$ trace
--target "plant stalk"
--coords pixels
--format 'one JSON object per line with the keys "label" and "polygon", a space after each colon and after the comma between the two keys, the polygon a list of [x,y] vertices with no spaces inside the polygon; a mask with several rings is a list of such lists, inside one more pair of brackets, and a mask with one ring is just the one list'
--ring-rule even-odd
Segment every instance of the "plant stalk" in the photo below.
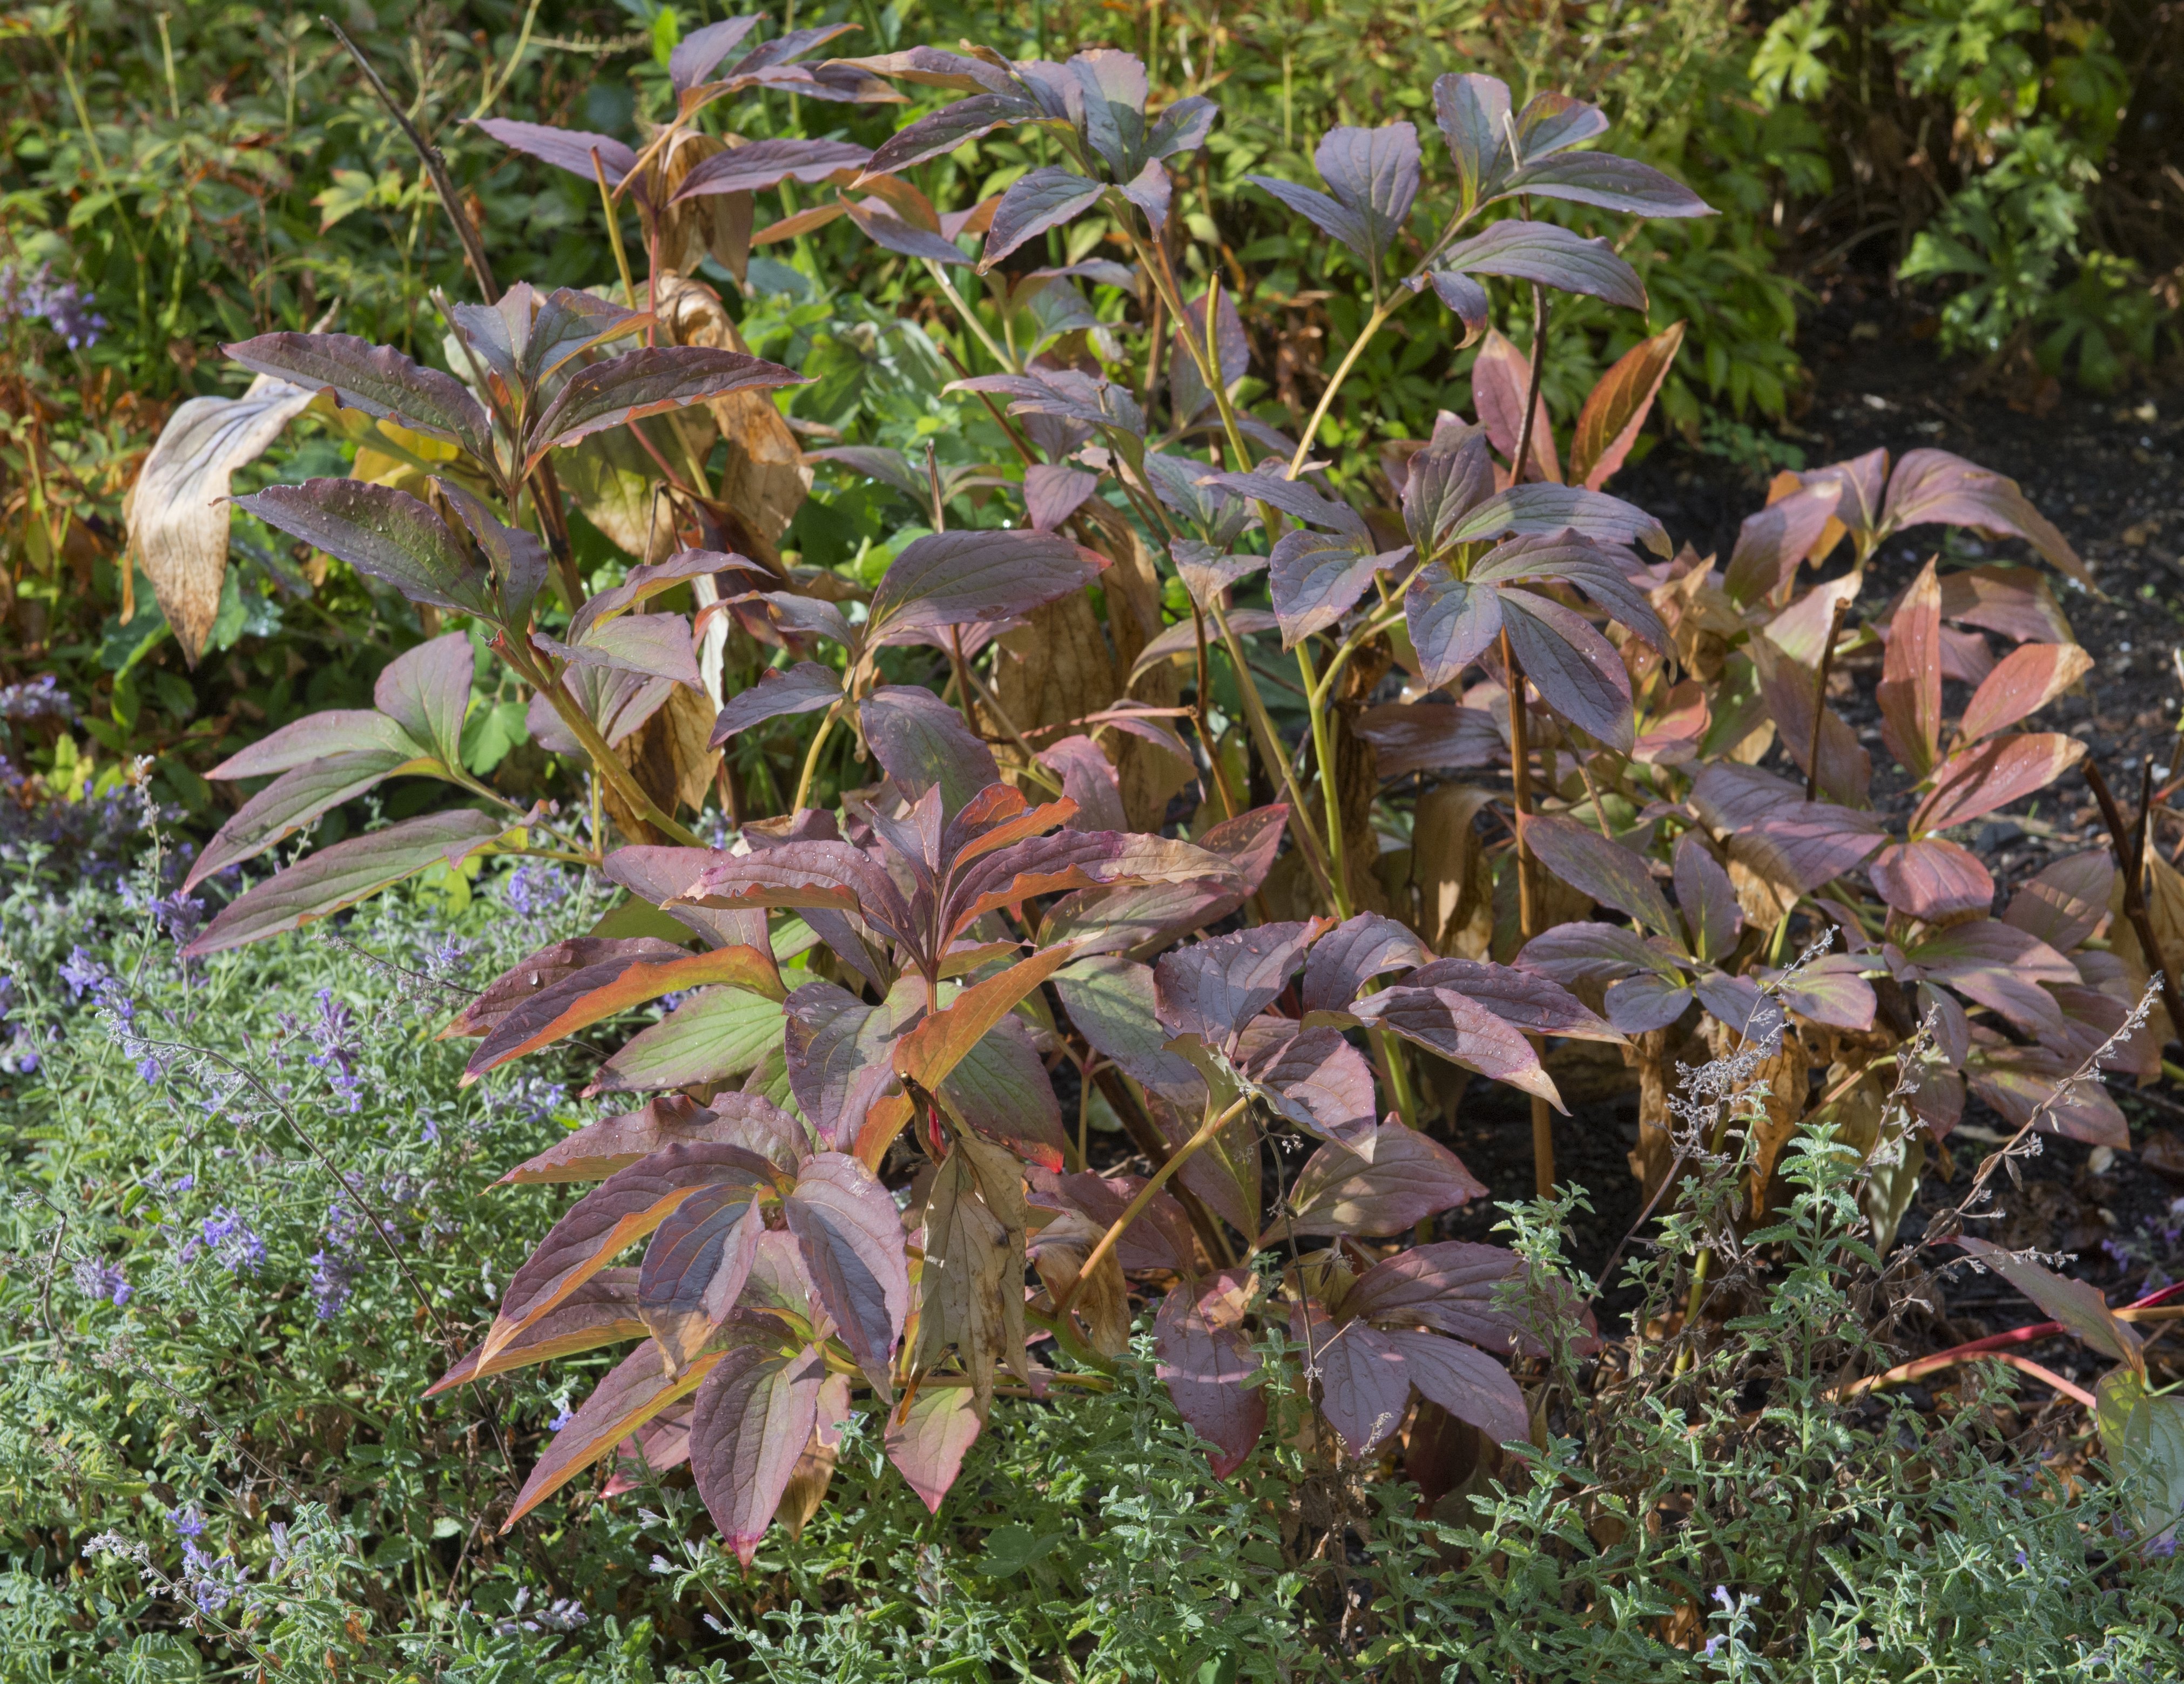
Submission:
{"label": "plant stalk", "polygon": [[1211,1117],[1160,1166],[1124,1211],[1103,1235],[1079,1269],[1076,1279],[1055,1308],[1057,1320],[1067,1314],[1079,1291],[1094,1270],[1112,1251],[1124,1231],[1142,1214],[1157,1192],[1191,1156],[1210,1142],[1249,1104],[1249,1095],[1240,1098],[1224,1110]]}
{"label": "plant stalk", "polygon": [[[1537,931],[1532,859],[1524,823],[1531,813],[1532,799],[1529,763],[1528,723],[1525,695],[1526,681],[1505,630],[1500,636],[1500,653],[1508,682],[1515,827],[1520,938],[1528,942]],[[1533,1095],[1530,1113],[1535,1161],[1535,1192],[1541,1197],[1552,1196],[1555,1177],[1555,1161],[1551,1108],[1543,1097]],[[1543,1046],[1540,1037],[1528,1037],[1536,1053]]]}

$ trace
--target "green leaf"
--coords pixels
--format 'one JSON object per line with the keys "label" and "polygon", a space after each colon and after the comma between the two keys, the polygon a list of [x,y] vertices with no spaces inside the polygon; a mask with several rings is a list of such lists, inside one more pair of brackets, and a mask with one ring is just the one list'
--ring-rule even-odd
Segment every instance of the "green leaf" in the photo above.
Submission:
{"label": "green leaf", "polygon": [[637,1036],[609,1061],[586,1093],[655,1090],[727,1079],[754,1069],[768,1048],[780,1042],[787,1020],[780,1003],[740,988],[723,986],[701,988],[666,1018]]}

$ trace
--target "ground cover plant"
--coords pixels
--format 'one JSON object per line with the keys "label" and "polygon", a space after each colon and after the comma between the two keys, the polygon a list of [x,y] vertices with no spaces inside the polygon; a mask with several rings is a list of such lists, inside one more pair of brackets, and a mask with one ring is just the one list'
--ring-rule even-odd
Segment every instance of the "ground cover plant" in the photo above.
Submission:
{"label": "ground cover plant", "polygon": [[[437,358],[343,333],[270,331],[226,345],[257,382],[176,414],[131,503],[136,544],[169,622],[194,657],[225,590],[230,475],[315,405],[359,448],[348,475],[274,483],[232,501],[413,606],[425,636],[376,677],[372,704],[309,713],[212,769],[253,786],[204,847],[133,888],[185,989],[236,990],[260,944],[335,919],[402,930],[388,892],[468,902],[482,867],[508,859],[507,905],[577,873],[601,900],[493,969],[457,1004],[443,964],[383,957],[471,1041],[461,1076],[495,1086],[581,1051],[588,1097],[632,1106],[496,1164],[519,1202],[538,1184],[598,1183],[478,1270],[488,1316],[434,1396],[584,1357],[578,1396],[520,1470],[488,1413],[489,1471],[432,1520],[456,1559],[413,1562],[451,1586],[491,1538],[688,1482],[726,1554],[678,1508],[653,1572],[696,1592],[721,1665],[822,1665],[854,1639],[855,1595],[814,1587],[808,1620],[726,1565],[749,1570],[818,1521],[837,1479],[910,1531],[941,1523],[975,1457],[1006,1479],[1012,1402],[1053,1410],[1068,1452],[1117,1469],[1156,1420],[1176,1453],[1145,1451],[1170,1511],[1103,1498],[1096,1536],[1119,1548],[1193,1526],[1266,1574],[1209,1624],[1135,1626],[1117,1612],[1114,1556],[1072,1559],[1071,1622],[997,1620],[966,1672],[1011,1653],[1100,1675],[1262,1672],[1246,1604],[1274,1619],[1295,1669],[1546,1670],[1611,1621],[1630,1666],[1849,1667],[1886,1610],[1864,1605],[1920,1551],[1968,1552],[1953,1635],[1888,1628],[1892,1657],[1937,1642],[1962,1666],[1995,1597],[2007,1525],[2083,1544],[2009,1642],[2067,1642],[2121,1668],[2170,1644],[2174,1401],[2132,1324],[1970,1228],[2042,1137],[2131,1144],[2103,1075],[2152,1079],[2183,1025],[2165,936],[2178,881],[2094,768],[2114,848],[2059,861],[1999,913],[1981,861],[1950,833],[2041,794],[2085,760],[2076,739],[2027,727],[2086,672],[2051,575],[2085,581],[2081,563],[2014,482],[1932,447],[1783,473],[1724,559],[1672,552],[1658,520],[1603,489],[1628,460],[1685,339],[1643,336],[1557,427],[1544,397],[1563,295],[1638,313],[1646,281],[1606,236],[1632,218],[1703,219],[1687,186],[1602,144],[1598,108],[1479,73],[1440,78],[1418,124],[1330,130],[1313,152],[1318,186],[1256,172],[1249,181],[1354,292],[1360,327],[1293,435],[1237,404],[1251,352],[1192,198],[1191,162],[1218,131],[1210,97],[1162,102],[1139,58],[1111,47],[1055,63],[984,47],[822,58],[844,28],[711,24],[667,44],[673,114],[632,147],[607,133],[482,118],[510,150],[589,183],[616,271],[593,288],[505,285],[453,192],[443,196],[479,300],[437,295]],[[1968,1249],[2120,1366],[2100,1384],[2098,1444],[2120,1482],[1996,1506],[2008,1458],[1984,1441],[1980,1381],[1932,1450],[1930,1506],[1899,1514],[1890,1338]],[[694,263],[749,281],[757,253],[838,222],[900,263],[983,354],[934,375],[994,459],[798,442],[794,392],[830,377],[747,295],[734,318]],[[1570,1048],[1607,1046],[1641,1093],[1635,1173],[1646,1198],[1635,1337],[1607,1351],[1560,1237],[1552,1118]],[[143,1079],[279,1121],[356,1206],[314,1260],[328,1283],[362,1268],[365,1232],[415,1295],[419,1332],[452,1329],[376,1200],[246,1061],[167,1037],[87,953],[58,972]],[[1479,346],[1468,417],[1337,442],[1328,420],[1377,339],[1407,309],[1437,308]],[[1511,1212],[1510,1245],[1435,1237],[1485,1191],[1434,1132],[1473,1079],[1523,1094],[1539,1202]],[[185,1573],[107,1531],[95,1553],[254,1620],[218,1629],[261,1668],[335,1638],[270,1601],[178,1522]],[[762,97],[887,106],[901,87],[943,98],[875,147],[738,131]],[[1969,1093],[2015,1130],[1946,1219],[1893,1243],[1929,1162],[1944,1166]],[[878,531],[824,566],[784,546],[821,467],[868,481]],[[1892,602],[1858,601],[1876,552],[1899,534],[1969,528],[2025,560],[1929,564]],[[969,142],[1033,136],[1050,160],[973,203],[936,165]],[[1884,792],[1836,707],[1845,658],[1879,651]],[[521,728],[561,769],[538,788],[479,775],[476,733]],[[361,1103],[352,1025],[322,996],[310,1062],[339,1098]],[[490,1642],[468,1607],[437,1613],[374,1667]],[[198,1250],[254,1273],[255,1226],[223,1204],[198,1220]],[[383,786],[426,792],[354,834],[308,845],[321,819]],[[1009,1517],[987,1545],[1027,1572],[1043,1558],[1032,1520]],[[1717,1521],[1689,1459],[1719,1456],[1741,1494]],[[583,529],[624,544],[611,582],[588,572]],[[558,1590],[538,1631],[568,1630],[585,1602]]]}

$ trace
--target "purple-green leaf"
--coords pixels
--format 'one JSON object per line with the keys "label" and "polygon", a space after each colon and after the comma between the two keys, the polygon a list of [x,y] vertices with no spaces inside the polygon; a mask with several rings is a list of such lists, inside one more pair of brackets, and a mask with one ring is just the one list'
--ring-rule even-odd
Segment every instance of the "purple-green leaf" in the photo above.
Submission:
{"label": "purple-green leaf", "polygon": [[1567,292],[1597,297],[1610,303],[1644,312],[1647,307],[1646,292],[1637,273],[1603,238],[1585,238],[1554,223],[1513,218],[1493,224],[1476,236],[1448,247],[1436,261],[1435,280],[1445,271],[1491,275],[1533,281]]}
{"label": "purple-green leaf", "polygon": [[1407,970],[1428,964],[1431,955],[1412,931],[1390,918],[1374,914],[1361,914],[1337,925],[1314,945],[1305,968],[1301,992],[1304,1011],[1346,1009],[1366,980],[1392,970]]}
{"label": "purple-green leaf", "polygon": [[1615,647],[1582,615],[1547,597],[1519,589],[1500,592],[1501,618],[1513,654],[1549,708],[1607,746],[1627,753],[1635,739],[1629,673]]}
{"label": "purple-green leaf", "polygon": [[818,1301],[839,1327],[844,1342],[883,1400],[892,1401],[888,1368],[910,1309],[911,1292],[901,1219],[890,1194],[857,1158],[838,1152],[822,1152],[808,1161],[783,1207],[789,1231],[796,1237]]}
{"label": "purple-green leaf", "polygon": [[1346,537],[1299,528],[1284,533],[1275,542],[1270,556],[1270,582],[1274,610],[1286,649],[1293,647],[1302,639],[1335,624],[1354,607],[1376,574],[1397,566],[1411,554],[1409,547],[1379,554],[1361,547]]}
{"label": "purple-green leaf", "polygon": [[510,826],[508,817],[459,809],[420,816],[321,849],[231,902],[185,950],[186,957],[200,958],[293,929],[327,916],[444,860],[452,867],[500,837]]}
{"label": "purple-green leaf", "polygon": [[1298,969],[1322,925],[1306,922],[1262,925],[1178,948],[1163,956],[1154,970],[1156,1005],[1160,1020],[1174,1035],[1197,1034],[1213,1042],[1226,1042],[1274,1001]]}
{"label": "purple-green leaf", "polygon": [[401,772],[445,775],[444,769],[431,759],[407,755],[398,749],[373,748],[340,753],[288,770],[254,796],[223,825],[193,865],[183,885],[186,891],[202,881],[259,855],[292,833],[315,822],[326,812]]}
{"label": "purple-green leaf", "polygon": [[809,1345],[788,1357],[775,1355],[756,1343],[738,1343],[732,1347],[697,1389],[690,1429],[690,1462],[697,1488],[712,1519],[741,1564],[748,1568],[782,1500],[799,1458],[810,1438],[826,1364],[818,1348]]}
{"label": "purple-green leaf", "polygon": [[839,675],[832,670],[812,661],[801,661],[785,670],[766,669],[755,686],[729,698],[716,720],[708,747],[718,748],[766,720],[785,715],[805,713],[830,706],[843,699]]}
{"label": "purple-green leaf", "polygon": [[1419,149],[1416,129],[1406,120],[1374,128],[1342,126],[1329,131],[1314,150],[1315,164],[1334,198],[1357,219],[1365,244],[1351,247],[1376,265],[1403,230],[1417,194],[1420,176]]}
{"label": "purple-green leaf", "polygon": [[1390,1119],[1377,1129],[1369,1159],[1333,1142],[1321,1146],[1300,1171],[1291,1192],[1295,1232],[1301,1236],[1348,1234],[1381,1236],[1405,1232],[1423,1219],[1485,1196],[1487,1191],[1451,1151],[1429,1137]]}
{"label": "purple-green leaf", "polygon": [[806,384],[806,377],[748,354],[716,347],[683,346],[638,349],[578,370],[531,427],[525,446],[525,470],[534,467],[549,449],[631,421],[740,391]]}
{"label": "purple-green leaf", "polygon": [[1092,583],[1106,564],[1106,559],[1058,535],[1016,531],[961,531],[933,534],[913,541],[892,562],[872,597],[864,634],[868,646],[884,631],[934,631],[977,621],[1013,619]]}
{"label": "purple-green leaf", "polygon": [[1247,1267],[1177,1285],[1162,1301],[1153,1326],[1157,1371],[1186,1424],[1212,1447],[1211,1465],[1216,1479],[1224,1480],[1245,1462],[1264,1433],[1268,1414],[1264,1392],[1247,1384],[1260,1365],[1242,1325],[1242,1307],[1256,1283]]}
{"label": "purple-green leaf", "polygon": [[750,1186],[739,1183],[702,1187],[677,1205],[660,1222],[648,1246],[640,1272],[638,1309],[671,1374],[680,1374],[735,1308],[755,1257],[758,1241],[765,1228],[760,1202]]}
{"label": "purple-green leaf", "polygon": [[1499,184],[1496,197],[1526,192],[1646,217],[1685,218],[1713,215],[1713,208],[1685,186],[1650,166],[1609,153],[1566,153],[1524,164]]}
{"label": "purple-green leaf", "polygon": [[1649,873],[1646,859],[1567,817],[1553,815],[1522,820],[1524,838],[1532,853],[1556,876],[1596,901],[1625,913],[1653,933],[1671,936],[1677,930],[1664,897]]}
{"label": "purple-green leaf", "polygon": [[866,167],[872,155],[865,148],[843,142],[822,140],[778,139],[760,141],[706,157],[692,168],[676,191],[671,202],[677,204],[697,197],[766,191],[787,181],[817,184],[845,171],[855,172]]}
{"label": "purple-green leaf", "polygon": [[492,419],[461,382],[447,374],[422,366],[393,348],[348,335],[276,332],[224,347],[225,354],[247,369],[314,392],[331,392],[341,406],[357,408],[376,418],[394,420],[410,430],[460,446],[482,462],[492,461]]}
{"label": "purple-green leaf", "polygon": [[572,173],[589,182],[596,180],[592,154],[595,152],[610,187],[618,186],[637,163],[637,154],[623,142],[604,135],[507,119],[472,119],[472,124],[503,144]]}
{"label": "purple-green leaf", "polygon": [[485,619],[493,618],[495,604],[489,578],[443,520],[426,504],[399,490],[350,479],[315,478],[297,485],[274,485],[235,502],[270,525],[300,539],[396,588],[411,600]]}
{"label": "purple-green leaf", "polygon": [[995,212],[978,267],[982,274],[1028,241],[1067,222],[1096,203],[1106,190],[1102,183],[1058,167],[1044,166],[1028,172],[1008,188]]}

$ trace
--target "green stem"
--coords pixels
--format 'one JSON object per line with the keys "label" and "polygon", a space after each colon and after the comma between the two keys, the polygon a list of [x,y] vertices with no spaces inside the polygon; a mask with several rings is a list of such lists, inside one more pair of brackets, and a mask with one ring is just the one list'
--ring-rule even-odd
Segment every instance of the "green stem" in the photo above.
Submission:
{"label": "green stem", "polygon": [[495,647],[538,691],[545,695],[560,719],[585,748],[599,774],[609,782],[634,813],[660,832],[684,846],[702,847],[701,839],[671,817],[661,812],[606,742],[594,724],[571,699],[559,681],[504,636],[495,640]]}
{"label": "green stem", "polygon": [[1056,1306],[1055,1314],[1057,1322],[1065,1318],[1080,1290],[1095,1267],[1112,1253],[1124,1231],[1140,1216],[1161,1188],[1191,1156],[1206,1145],[1249,1103],[1249,1096],[1241,1097],[1218,1114],[1209,1115],[1200,1129],[1162,1164],[1123,1213],[1102,1236],[1078,1272],[1076,1278]]}
{"label": "green stem", "polygon": [[1368,344],[1410,296],[1407,288],[1399,288],[1393,303],[1377,303],[1365,325],[1330,376],[1309,420],[1288,470],[1288,477],[1294,478],[1301,471],[1317,434],[1335,397]]}
{"label": "green stem", "polygon": [[938,261],[928,258],[923,260],[926,267],[962,320],[1001,368],[1011,373],[1020,371],[1019,361],[994,341],[973,309],[957,291]]}
{"label": "green stem", "polygon": [[[1279,773],[1295,813],[1301,820],[1306,812],[1304,796],[1251,674],[1251,669],[1223,608],[1217,603],[1211,605],[1213,618],[1240,682],[1248,720],[1257,740],[1261,755],[1270,770]],[[1334,902],[1334,883],[1316,830],[1308,823],[1299,823],[1292,832],[1301,844],[1308,864],[1332,905]]]}
{"label": "green stem", "polygon": [[805,809],[818,764],[820,753],[837,718],[840,704],[829,708],[822,718],[804,763],[791,808],[792,814]]}
{"label": "green stem", "polygon": [[1295,655],[1308,697],[1308,713],[1323,795],[1327,847],[1332,878],[1332,897],[1337,916],[1346,920],[1352,915],[1346,874],[1346,849],[1340,814],[1333,739],[1327,716],[1327,694],[1315,673],[1308,639],[1299,642]]}

